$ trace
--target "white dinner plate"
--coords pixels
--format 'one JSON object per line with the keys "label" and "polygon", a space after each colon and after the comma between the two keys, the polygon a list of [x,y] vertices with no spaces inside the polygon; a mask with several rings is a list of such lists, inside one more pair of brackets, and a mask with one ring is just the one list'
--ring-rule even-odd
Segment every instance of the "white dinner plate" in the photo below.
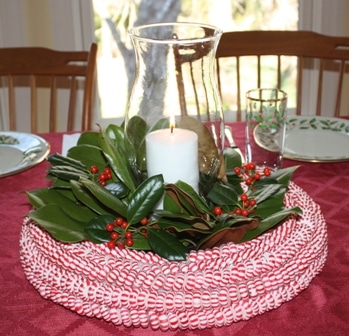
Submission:
{"label": "white dinner plate", "polygon": [[32,167],[41,162],[46,158],[50,150],[50,146],[47,141],[36,135],[26,133],[14,132],[0,132],[0,177],[11,175]]}
{"label": "white dinner plate", "polygon": [[289,159],[312,162],[332,162],[345,161],[349,160],[349,120],[320,116],[289,116],[287,123],[284,153],[284,157]]}

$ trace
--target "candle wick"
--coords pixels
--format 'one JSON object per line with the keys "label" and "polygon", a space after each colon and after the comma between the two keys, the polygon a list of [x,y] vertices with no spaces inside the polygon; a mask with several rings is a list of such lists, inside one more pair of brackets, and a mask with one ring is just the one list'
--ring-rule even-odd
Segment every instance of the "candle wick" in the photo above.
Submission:
{"label": "candle wick", "polygon": [[172,126],[170,127],[171,131],[171,135],[173,132],[174,126]]}

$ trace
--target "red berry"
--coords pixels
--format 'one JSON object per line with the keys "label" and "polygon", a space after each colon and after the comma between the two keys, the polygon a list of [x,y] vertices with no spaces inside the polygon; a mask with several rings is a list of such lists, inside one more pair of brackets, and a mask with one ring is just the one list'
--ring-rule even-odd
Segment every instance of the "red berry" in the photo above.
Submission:
{"label": "red berry", "polygon": [[251,178],[247,178],[245,181],[246,185],[250,186],[251,185],[253,184],[253,180]]}
{"label": "red berry", "polygon": [[100,185],[104,187],[105,185],[106,187],[107,183],[105,180],[101,180],[103,181],[100,181]]}
{"label": "red berry", "polygon": [[107,175],[103,173],[99,174],[99,180],[101,181],[103,181],[107,180]]}
{"label": "red berry", "polygon": [[123,221],[121,225],[121,228],[126,229],[128,226],[128,222],[127,221]]}
{"label": "red berry", "polygon": [[251,162],[247,164],[247,169],[250,170],[255,170],[256,166],[255,163]]}
{"label": "red berry", "polygon": [[240,208],[237,208],[235,211],[235,212],[237,215],[241,215],[242,211]]}
{"label": "red berry", "polygon": [[98,171],[99,170],[98,167],[93,165],[93,166],[90,167],[90,172],[94,174],[96,174]]}
{"label": "red berry", "polygon": [[113,222],[115,226],[121,226],[122,222],[123,222],[123,218],[122,217],[118,217],[113,221],[115,222]]}
{"label": "red berry", "polygon": [[255,199],[251,199],[250,202],[250,206],[252,206],[252,207],[256,205],[256,203],[257,203]]}
{"label": "red berry", "polygon": [[147,225],[148,223],[148,218],[146,217],[144,217],[140,222],[141,225]]}
{"label": "red berry", "polygon": [[132,238],[132,232],[128,231],[126,231],[125,234],[125,238],[128,239]]}
{"label": "red berry", "polygon": [[241,201],[245,202],[246,201],[248,200],[248,195],[244,193],[244,195],[243,193],[240,197]]}
{"label": "red berry", "polygon": [[109,248],[110,249],[116,248],[115,247],[115,241],[113,240],[109,240],[111,241],[108,241],[107,245]]}
{"label": "red berry", "polygon": [[218,206],[217,206],[213,209],[213,213],[218,216],[222,214],[223,212],[222,208]]}
{"label": "red berry", "polygon": [[111,174],[111,169],[109,167],[105,167],[107,168],[104,168],[103,172],[108,175],[109,174]]}
{"label": "red berry", "polygon": [[106,230],[110,232],[112,232],[114,229],[114,225],[112,223],[108,223],[106,226]]}
{"label": "red berry", "polygon": [[264,175],[266,176],[270,176],[271,175],[271,171],[270,168],[266,167],[264,169]]}
{"label": "red berry", "polygon": [[126,243],[125,241],[126,246],[131,247],[133,244],[134,243],[132,239],[130,238],[131,239],[126,239]]}
{"label": "red berry", "polygon": [[118,241],[117,243],[117,247],[120,249],[124,249],[125,247],[125,243],[122,241]]}
{"label": "red berry", "polygon": [[254,176],[255,181],[256,180],[260,180],[261,176],[260,173],[255,173]]}
{"label": "red berry", "polygon": [[242,216],[247,217],[248,217],[249,213],[247,209],[242,209],[241,214]]}
{"label": "red berry", "polygon": [[241,173],[241,169],[239,167],[235,167],[234,170],[234,171],[236,175],[240,175]]}
{"label": "red berry", "polygon": [[119,238],[119,233],[115,231],[111,232],[111,236],[110,234],[111,239],[115,240]]}
{"label": "red berry", "polygon": [[246,201],[244,201],[243,204],[244,208],[248,208],[250,204],[250,201],[248,200]]}
{"label": "red berry", "polygon": [[108,180],[112,179],[112,175],[113,174],[109,173],[108,172],[107,177]]}

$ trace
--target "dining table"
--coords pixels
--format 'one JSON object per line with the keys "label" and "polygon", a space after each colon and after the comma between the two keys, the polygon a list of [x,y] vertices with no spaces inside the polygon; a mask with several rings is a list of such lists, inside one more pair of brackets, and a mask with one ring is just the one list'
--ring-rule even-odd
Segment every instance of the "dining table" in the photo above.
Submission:
{"label": "dining table", "polygon": [[[326,221],[328,236],[328,253],[326,262],[321,272],[311,281],[310,285],[290,301],[283,303],[279,308],[269,311],[245,321],[234,322],[230,325],[217,328],[188,330],[154,330],[150,328],[132,327],[117,325],[95,317],[82,316],[41,296],[26,278],[21,265],[19,240],[24,217],[32,209],[25,192],[31,190],[49,186],[50,182],[45,176],[49,165],[46,160],[26,170],[0,179],[0,252],[0,301],[0,335],[81,336],[91,335],[178,336],[185,336],[272,335],[316,335],[339,336],[349,335],[349,161],[337,162],[304,162],[285,159],[283,163],[284,167],[299,165],[291,180],[300,187],[319,205]],[[41,133],[37,134],[49,143],[51,153],[61,152],[63,133]],[[244,144],[244,122],[235,122],[230,124],[238,146],[243,150]]]}

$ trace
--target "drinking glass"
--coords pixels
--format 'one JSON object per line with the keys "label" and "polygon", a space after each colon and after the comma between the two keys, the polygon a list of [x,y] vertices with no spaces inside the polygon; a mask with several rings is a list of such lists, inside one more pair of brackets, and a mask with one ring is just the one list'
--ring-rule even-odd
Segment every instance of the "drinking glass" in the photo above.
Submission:
{"label": "drinking glass", "polygon": [[268,167],[274,171],[282,167],[284,143],[285,139],[286,114],[287,108],[287,93],[280,89],[268,88],[259,88],[250,90],[246,94],[246,101],[247,105],[246,110],[246,158],[247,162],[254,162],[260,168]]}

